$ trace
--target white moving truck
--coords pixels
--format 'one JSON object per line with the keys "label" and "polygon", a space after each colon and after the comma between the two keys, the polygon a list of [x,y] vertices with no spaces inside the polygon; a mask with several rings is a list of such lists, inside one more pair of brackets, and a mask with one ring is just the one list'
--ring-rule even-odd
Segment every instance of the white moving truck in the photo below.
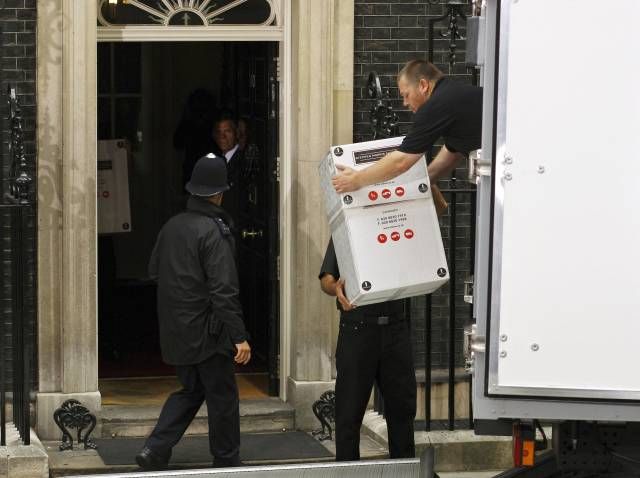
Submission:
{"label": "white moving truck", "polygon": [[[607,473],[640,463],[635,434],[640,417],[640,377],[634,368],[640,326],[640,215],[636,208],[640,179],[640,90],[636,81],[640,68],[640,39],[634,32],[640,6],[637,0],[615,0],[610,2],[559,0],[487,0],[479,25],[478,59],[483,68],[484,103],[483,138],[478,171],[477,230],[474,303],[475,329],[469,337],[476,433],[493,434],[514,431],[514,458],[523,464],[534,465],[531,435],[538,421],[554,423],[554,451],[536,467],[505,476],[550,476],[557,472]],[[603,7],[616,17],[615,28],[603,27]]]}

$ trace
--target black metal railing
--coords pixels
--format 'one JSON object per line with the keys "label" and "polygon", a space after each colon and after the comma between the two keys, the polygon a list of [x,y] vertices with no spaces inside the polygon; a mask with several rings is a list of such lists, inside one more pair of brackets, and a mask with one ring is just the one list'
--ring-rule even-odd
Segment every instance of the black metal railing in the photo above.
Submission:
{"label": "black metal railing", "polygon": [[[427,432],[434,427],[435,422],[432,418],[431,399],[434,372],[446,371],[446,380],[448,389],[447,417],[444,424],[450,431],[456,428],[473,428],[471,376],[466,372],[456,373],[457,370],[463,370],[463,361],[456,367],[457,338],[462,340],[462,332],[458,338],[455,334],[464,328],[459,326],[458,308],[463,298],[458,289],[459,282],[458,251],[466,249],[470,250],[469,269],[471,278],[473,273],[475,246],[475,211],[476,191],[475,186],[467,183],[461,187],[459,178],[455,171],[447,181],[447,187],[440,188],[449,204],[448,215],[441,219],[441,227],[448,228],[447,262],[449,267],[447,333],[447,365],[435,371],[432,361],[433,339],[433,312],[432,295],[427,295],[424,300],[424,428]],[[465,0],[451,0],[444,6],[445,12],[442,16],[430,18],[428,22],[428,60],[434,64],[434,40],[436,25],[443,22],[447,24],[439,33],[440,37],[449,40],[446,58],[449,73],[453,73],[455,64],[460,63],[459,46],[458,42],[464,40],[459,23],[467,18],[465,11],[471,8],[473,15],[477,14],[477,4],[475,0],[470,4]],[[390,136],[388,127],[390,123],[397,127],[397,118],[387,103],[388,95],[381,97],[371,93],[382,91],[375,75],[369,77],[368,87],[369,97],[378,100],[371,114],[372,124],[376,133],[375,138]],[[468,419],[456,420],[456,382],[465,381],[469,384]],[[460,226],[459,208],[464,198],[469,206],[469,219],[464,226],[470,228],[470,234],[465,244],[459,240],[457,231]],[[384,401],[377,386],[374,390],[374,409],[384,415]],[[466,67],[473,84],[478,83],[478,69]],[[468,304],[468,317],[472,318],[472,305]],[[414,299],[408,299],[407,310],[412,310],[411,303]],[[426,154],[428,163],[432,158],[432,150]],[[429,4],[436,5],[440,0],[429,0]]]}
{"label": "black metal railing", "polygon": [[[3,291],[10,291],[9,299],[10,305],[9,310],[3,308],[0,320],[0,446],[6,446],[7,429],[6,405],[11,383],[11,401],[13,413],[13,422],[23,443],[30,445],[30,410],[32,381],[31,372],[33,353],[33,325],[29,320],[26,310],[26,290],[35,290],[32,283],[35,279],[32,274],[28,274],[26,265],[30,260],[29,253],[32,249],[30,242],[34,239],[29,236],[30,224],[35,216],[35,206],[32,190],[32,182],[25,154],[21,112],[15,89],[9,87],[8,91],[9,125],[10,129],[9,154],[2,157],[8,159],[8,168],[3,164],[3,171],[9,171],[3,185],[3,200],[0,206],[0,216],[2,220],[2,231],[1,244],[3,271]],[[7,343],[7,337],[11,337],[11,344]],[[10,348],[12,357],[6,356]]]}
{"label": "black metal railing", "polygon": [[[458,252],[468,249],[471,255],[468,260],[470,275],[473,275],[473,271],[475,247],[475,209],[476,191],[475,187],[461,187],[457,184],[459,180],[454,174],[449,180],[449,187],[440,189],[449,205],[448,210],[448,215],[441,219],[441,227],[448,227],[448,234],[447,261],[449,268],[447,331],[447,384],[448,388],[447,397],[447,427],[450,431],[460,427],[473,428],[471,377],[466,371],[462,380],[468,382],[469,386],[468,394],[469,400],[468,407],[469,411],[468,420],[456,420],[455,400],[456,396],[455,386],[461,379],[460,374],[455,371],[462,369],[462,364],[456,364],[457,340],[456,333],[463,328],[458,325],[459,318],[458,309],[464,301],[458,287],[459,281],[459,261]],[[427,294],[425,302],[424,355],[425,382],[424,391],[424,418],[426,431],[432,429],[433,423],[431,411],[431,397],[433,368],[431,362],[433,339],[433,317],[432,296]],[[467,240],[460,240],[458,233],[460,222],[459,208],[460,204],[469,204],[470,215],[468,223],[464,225],[472,232]],[[472,305],[468,304],[469,311],[468,316],[472,317]]]}
{"label": "black metal railing", "polygon": [[[448,229],[445,241],[450,280],[445,289],[440,290],[436,294],[446,294],[448,299],[446,336],[447,362],[445,366],[434,367],[432,362],[433,340],[433,306],[431,293],[424,298],[424,394],[424,430],[428,431],[437,428],[460,429],[473,427],[471,376],[463,368],[463,361],[457,360],[457,352],[462,351],[456,344],[463,338],[456,336],[463,327],[458,323],[460,319],[460,310],[465,303],[468,311],[464,318],[472,316],[472,305],[464,302],[464,294],[460,292],[460,266],[459,251],[470,250],[469,258],[463,259],[468,265],[467,270],[473,275],[475,235],[475,211],[476,189],[472,185],[458,186],[459,179],[454,176],[449,179],[449,187],[440,189],[449,205],[447,214],[441,218],[441,227]],[[433,419],[432,414],[432,389],[434,375],[439,375],[438,382],[447,384],[447,419]],[[468,416],[463,418],[456,417],[456,383],[468,382]],[[374,387],[374,410],[384,415],[384,401],[379,389]],[[460,207],[468,205],[469,219],[462,225]],[[468,227],[471,233],[469,237],[463,239],[458,237],[459,227]],[[407,299],[406,309],[408,314],[413,310],[412,303],[415,299]],[[422,372],[418,366],[418,377],[422,378]]]}

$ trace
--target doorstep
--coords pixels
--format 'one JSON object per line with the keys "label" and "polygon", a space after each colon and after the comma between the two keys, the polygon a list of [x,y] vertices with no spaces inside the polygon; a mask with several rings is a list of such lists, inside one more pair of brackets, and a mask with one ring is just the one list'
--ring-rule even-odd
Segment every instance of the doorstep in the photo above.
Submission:
{"label": "doorstep", "polygon": [[[501,470],[510,468],[512,464],[512,448],[511,437],[497,436],[476,436],[472,430],[457,430],[453,431],[415,431],[416,452],[418,456],[424,448],[432,445],[435,449],[436,472],[455,472]],[[366,412],[363,423],[363,433],[373,439],[386,448],[388,444],[386,420],[376,412],[371,410]]]}

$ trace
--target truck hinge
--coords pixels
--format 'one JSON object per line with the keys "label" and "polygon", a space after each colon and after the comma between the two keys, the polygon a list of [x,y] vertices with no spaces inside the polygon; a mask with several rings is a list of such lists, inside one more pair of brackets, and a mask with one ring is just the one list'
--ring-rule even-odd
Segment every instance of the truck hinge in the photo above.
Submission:
{"label": "truck hinge", "polygon": [[465,360],[465,368],[468,373],[473,373],[473,369],[476,353],[484,353],[486,349],[486,342],[485,337],[477,334],[477,324],[473,324],[464,328],[464,348],[463,348]]}
{"label": "truck hinge", "polygon": [[472,183],[477,184],[480,177],[487,176],[491,175],[491,160],[485,160],[482,155],[482,149],[471,151],[469,155],[469,160],[468,169],[469,173],[468,180]]}

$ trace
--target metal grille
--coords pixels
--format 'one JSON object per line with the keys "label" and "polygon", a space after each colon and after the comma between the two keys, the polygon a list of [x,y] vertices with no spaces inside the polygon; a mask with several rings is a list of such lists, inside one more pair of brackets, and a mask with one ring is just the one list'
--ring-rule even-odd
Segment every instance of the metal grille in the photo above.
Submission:
{"label": "metal grille", "polygon": [[35,207],[33,203],[32,183],[24,150],[21,112],[15,89],[9,88],[8,95],[11,136],[9,144],[9,167],[8,190],[0,207],[0,215],[2,222],[1,251],[3,268],[2,281],[2,291],[7,294],[9,300],[7,306],[2,308],[0,322],[0,445],[6,445],[7,429],[6,404],[10,388],[13,412],[13,422],[24,444],[30,445],[30,399],[32,388],[32,370],[34,354],[34,332],[33,323],[26,312],[28,300],[33,300],[32,294],[35,289],[35,275],[28,272],[34,270],[33,258],[28,252],[33,250],[33,237],[28,232],[33,229],[33,220],[35,216]]}

